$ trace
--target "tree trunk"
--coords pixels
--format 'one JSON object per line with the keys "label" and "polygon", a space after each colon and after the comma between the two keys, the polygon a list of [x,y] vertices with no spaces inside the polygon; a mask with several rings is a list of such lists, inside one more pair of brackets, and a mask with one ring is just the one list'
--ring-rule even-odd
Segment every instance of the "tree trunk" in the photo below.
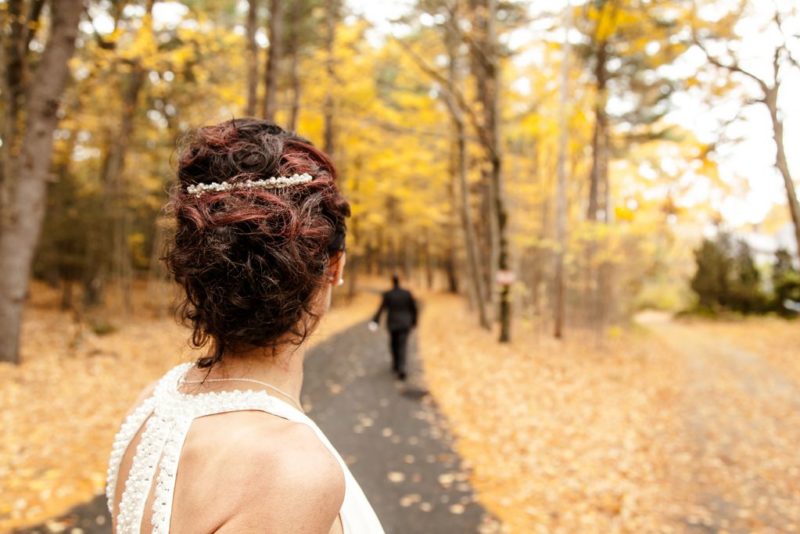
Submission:
{"label": "tree trunk", "polygon": [[63,278],[61,281],[61,292],[60,309],[64,311],[69,310],[73,308],[73,296],[74,280],[67,278]]}
{"label": "tree trunk", "polygon": [[603,42],[598,45],[595,68],[595,88],[596,92],[594,109],[595,121],[592,142],[592,160],[590,174],[590,182],[587,215],[589,221],[599,221],[600,189],[606,180],[607,170],[608,121],[606,110],[607,74],[606,66],[607,58],[607,44]]}
{"label": "tree trunk", "polygon": [[[607,69],[608,49],[605,40],[595,44],[595,58],[594,75],[596,92],[594,106],[595,121],[592,142],[592,156],[587,214],[587,219],[590,223],[598,223],[607,221],[607,201],[601,199],[601,194],[605,198],[608,187],[608,151],[609,133],[608,116],[606,111],[608,74]],[[585,306],[587,323],[595,325],[602,332],[606,319],[608,268],[605,262],[596,269],[594,264],[598,245],[597,238],[593,237],[587,246],[586,257],[586,271],[587,287],[585,293],[587,300]]]}
{"label": "tree trunk", "polygon": [[[326,29],[325,38],[326,60],[325,65],[327,77],[328,87],[334,87],[336,78],[335,73],[335,61],[334,52],[336,24],[338,18],[339,4],[339,0],[326,0]],[[323,119],[324,123],[323,142],[323,148],[325,152],[334,157],[335,143],[334,108],[335,104],[330,89],[326,94],[323,106]]]}
{"label": "tree trunk", "polygon": [[[359,214],[354,214],[349,223],[350,228],[349,243],[349,248],[352,252],[348,254],[346,265],[349,281],[347,295],[349,301],[356,297],[357,290],[357,278],[358,272],[361,267],[362,247],[361,242],[360,219]],[[360,174],[362,171],[362,165],[360,160],[355,160],[351,191],[353,201],[358,198],[360,186]]]}
{"label": "tree trunk", "polygon": [[[554,321],[554,337],[561,339],[564,334],[565,308],[565,291],[564,260],[567,241],[567,175],[566,167],[569,135],[568,128],[569,78],[571,47],[569,40],[565,37],[562,47],[562,60],[560,76],[560,97],[559,128],[560,134],[558,148],[556,200],[556,241],[555,264],[554,296],[555,300]],[[568,4],[565,9],[565,19],[564,30],[566,35],[572,24],[572,9]]]}
{"label": "tree trunk", "polygon": [[302,91],[302,83],[299,73],[300,49],[300,35],[302,19],[303,15],[300,2],[293,2],[290,7],[289,16],[289,33],[287,41],[287,53],[289,57],[289,71],[288,75],[289,79],[291,94],[289,108],[289,118],[287,126],[290,131],[296,131],[299,119],[301,93]]}
{"label": "tree trunk", "polygon": [[265,70],[265,91],[262,108],[262,115],[266,120],[273,121],[276,112],[277,90],[277,85],[280,74],[280,64],[282,59],[283,23],[283,0],[270,0],[269,27],[269,45],[267,57],[267,62]]}
{"label": "tree trunk", "polygon": [[169,294],[165,295],[164,287],[169,286],[170,276],[165,264],[161,259],[164,254],[165,246],[168,236],[170,222],[165,221],[165,217],[161,216],[155,221],[153,233],[153,240],[150,255],[146,291],[148,295],[148,304],[154,308],[158,317],[162,317],[169,308]]}
{"label": "tree trunk", "polygon": [[403,243],[402,248],[402,264],[403,278],[406,280],[411,280],[414,272],[414,266],[418,263],[416,260],[416,248],[412,239],[402,239]]}
{"label": "tree trunk", "polygon": [[795,237],[797,245],[797,255],[800,259],[800,207],[793,179],[791,175],[786,156],[784,141],[784,126],[777,107],[779,89],[780,85],[776,84],[775,87],[766,94],[765,102],[768,107],[773,127],[773,132],[776,145],[776,166],[780,172],[783,179],[787,197],[787,201],[795,232]]}
{"label": "tree trunk", "polygon": [[4,71],[2,92],[4,96],[4,118],[1,132],[3,141],[0,145],[0,155],[2,155],[2,164],[0,171],[0,215],[9,201],[11,182],[19,173],[15,165],[19,163],[20,146],[23,115],[22,111],[25,103],[27,62],[25,33],[26,21],[23,14],[24,2],[20,0],[8,0],[6,20],[9,29],[3,49],[4,57]]}
{"label": "tree trunk", "polygon": [[456,247],[452,246],[448,248],[446,259],[445,257],[443,267],[445,271],[447,286],[447,292],[453,294],[458,294],[460,289],[459,280],[457,273],[457,265],[456,256],[457,254]]}
{"label": "tree trunk", "polygon": [[451,139],[449,157],[449,178],[447,186],[447,194],[451,208],[449,211],[447,223],[448,227],[447,233],[451,238],[446,247],[445,257],[443,262],[447,283],[447,291],[454,294],[459,293],[459,280],[457,275],[458,253],[455,237],[458,230],[458,212],[456,208],[458,205],[458,198],[457,193],[458,187],[457,183],[458,179],[456,145],[455,139]]}
{"label": "tree trunk", "polygon": [[[489,310],[496,311],[496,295],[494,289],[499,256],[497,218],[495,212],[494,188],[491,168],[481,165],[481,180],[478,185],[479,203],[481,215],[476,223],[476,236],[482,250],[487,251],[488,261],[481,262],[482,284],[486,292],[482,297],[486,302]],[[483,128],[490,129],[490,121],[488,117],[492,114],[491,91],[491,54],[489,42],[489,12],[488,0],[470,0],[471,20],[473,27],[473,36],[470,48],[470,69],[473,75],[476,99],[480,104],[483,115]],[[491,147],[484,146],[487,156],[490,167],[492,158]]]}
{"label": "tree trunk", "polygon": [[462,111],[451,94],[458,90],[459,82],[458,71],[458,41],[456,33],[457,16],[455,12],[447,27],[448,71],[448,82],[450,90],[447,96],[447,107],[450,113],[453,132],[453,146],[455,150],[454,165],[453,171],[457,176],[459,196],[459,208],[467,260],[467,266],[469,285],[478,313],[480,327],[489,330],[490,326],[484,297],[486,293],[483,282],[471,205],[468,178],[468,157],[466,143],[466,129]]}
{"label": "tree trunk", "polygon": [[[65,88],[69,72],[68,63],[74,52],[82,6],[81,0],[59,0],[51,3],[51,25],[50,34],[30,86],[26,88],[27,97],[25,117],[25,129],[20,146],[19,161],[13,168],[19,173],[14,176],[5,176],[6,180],[15,180],[4,213],[4,223],[0,237],[0,270],[3,274],[0,284],[0,336],[4,341],[0,347],[0,361],[19,362],[20,329],[24,302],[28,288],[31,266],[35,249],[40,235],[46,200],[46,189],[53,149],[53,134],[58,122],[57,112],[60,98]],[[8,158],[16,159],[13,154],[6,154]]]}
{"label": "tree trunk", "polygon": [[248,67],[247,84],[247,100],[246,115],[249,117],[254,117],[256,113],[257,101],[259,48],[256,39],[256,35],[258,27],[258,0],[249,0],[246,26],[248,51],[247,52],[247,63]]}
{"label": "tree trunk", "polygon": [[433,289],[434,283],[435,271],[436,267],[434,257],[431,249],[430,236],[429,232],[426,228],[422,253],[424,257],[424,263],[426,287],[429,291]]}
{"label": "tree trunk", "polygon": [[146,73],[137,61],[132,66],[123,91],[122,106],[122,115],[119,129],[112,145],[104,180],[112,218],[111,224],[112,238],[112,271],[120,286],[124,311],[128,312],[132,311],[132,268],[129,248],[127,240],[130,223],[130,214],[126,203],[127,191],[125,176],[125,161],[133,133],[139,97],[146,78]]}
{"label": "tree trunk", "polygon": [[[484,0],[478,11],[478,17],[485,28],[480,52],[484,87],[483,94],[478,96],[482,99],[484,118],[484,126],[488,134],[489,146],[485,147],[490,164],[489,181],[492,243],[496,249],[496,268],[492,271],[511,274],[511,261],[507,234],[508,214],[504,199],[503,158],[502,137],[500,133],[500,105],[501,75],[499,65],[499,55],[496,31],[497,0]],[[500,284],[498,299],[498,317],[500,325],[499,341],[503,343],[510,342],[512,317],[511,284],[509,279]],[[490,282],[493,286],[496,282],[493,278]]]}
{"label": "tree trunk", "polygon": [[458,166],[457,170],[460,187],[460,208],[468,265],[468,277],[470,278],[474,301],[477,308],[480,326],[485,329],[490,329],[490,325],[485,296],[487,292],[485,287],[479,259],[480,255],[478,250],[469,192],[469,185],[467,175],[468,168],[465,125],[460,114],[452,120],[457,141],[456,148]]}
{"label": "tree trunk", "polygon": [[[487,304],[490,323],[496,316],[496,295],[494,289],[494,283],[497,267],[497,231],[494,213],[493,190],[491,183],[491,171],[484,166],[481,170],[481,180],[476,184],[477,188],[476,194],[479,199],[479,216],[476,221],[476,235],[479,246],[479,250],[486,251],[483,255],[481,274],[485,291],[483,298]],[[485,78],[485,73],[480,75]],[[491,155],[486,159],[491,160]],[[484,151],[488,148],[484,146]]]}
{"label": "tree trunk", "polygon": [[[112,142],[102,178],[111,217],[111,263],[113,278],[119,285],[124,313],[130,313],[133,307],[132,292],[132,284],[133,272],[128,241],[130,229],[130,214],[127,202],[127,187],[125,173],[126,156],[131,145],[139,99],[148,74],[141,63],[141,58],[134,58],[128,63],[130,70],[123,83],[122,92],[122,105],[119,129],[115,134]],[[152,13],[155,0],[147,0],[145,23],[139,32],[152,32]]]}
{"label": "tree trunk", "polygon": [[298,54],[296,51],[292,53],[290,60],[289,79],[291,86],[291,98],[289,112],[288,130],[292,131],[296,131],[299,118],[301,91],[301,81],[298,70],[298,65],[299,61]]}
{"label": "tree trunk", "polygon": [[377,244],[376,249],[376,256],[377,266],[376,273],[379,277],[383,277],[385,272],[386,266],[387,249],[386,244],[385,231],[382,226],[377,228],[375,235]]}
{"label": "tree trunk", "polygon": [[26,20],[23,12],[25,2],[21,0],[9,0],[6,9],[7,14],[3,21],[8,25],[8,35],[4,44],[4,79],[5,109],[6,115],[4,124],[8,129],[18,126],[19,117],[24,103],[26,68],[27,60],[25,36]]}

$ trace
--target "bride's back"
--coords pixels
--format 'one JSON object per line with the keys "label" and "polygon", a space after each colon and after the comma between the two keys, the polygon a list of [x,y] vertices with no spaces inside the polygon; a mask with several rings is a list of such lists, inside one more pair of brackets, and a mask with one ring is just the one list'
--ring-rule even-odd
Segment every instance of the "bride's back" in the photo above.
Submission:
{"label": "bride's back", "polygon": [[[151,388],[130,415],[115,441],[114,450],[109,470],[109,504],[117,532],[158,532],[191,533],[206,532],[283,531],[301,521],[305,524],[314,522],[313,513],[325,522],[326,510],[339,511],[345,494],[345,480],[338,456],[313,423],[291,406],[262,392],[230,390],[196,395],[182,394],[177,386],[180,374],[191,370],[185,365],[164,376],[156,388]],[[331,532],[341,532],[340,523],[336,522]]]}

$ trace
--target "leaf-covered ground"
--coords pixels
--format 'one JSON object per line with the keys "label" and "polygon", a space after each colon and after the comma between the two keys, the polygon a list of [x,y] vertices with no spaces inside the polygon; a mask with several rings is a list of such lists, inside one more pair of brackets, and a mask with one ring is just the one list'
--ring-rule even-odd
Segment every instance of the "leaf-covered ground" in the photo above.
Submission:
{"label": "leaf-covered ground", "polygon": [[[457,450],[471,466],[473,484],[482,503],[513,533],[552,532],[796,532],[800,527],[800,464],[795,445],[800,442],[800,385],[791,378],[790,368],[777,367],[777,361],[796,370],[800,356],[796,323],[754,320],[741,325],[668,323],[649,325],[647,333],[638,329],[606,342],[602,349],[573,335],[565,343],[519,331],[512,346],[497,346],[492,335],[479,331],[459,300],[438,297],[427,303],[419,341],[431,390],[448,419],[457,438]],[[755,341],[769,335],[771,342]]]}
{"label": "leaf-covered ground", "polygon": [[[800,462],[796,453],[800,428],[800,324],[775,319],[753,319],[737,322],[653,322],[607,341],[602,348],[574,333],[562,343],[519,330],[511,346],[498,346],[493,336],[479,330],[460,299],[431,295],[425,303],[419,341],[427,382],[457,439],[456,450],[463,458],[480,502],[512,533],[551,532],[800,532]],[[25,318],[22,366],[0,365],[0,531],[50,518],[102,490],[109,446],[121,418],[141,388],[174,364],[194,357],[186,343],[186,331],[167,316],[142,313],[127,321],[115,315],[86,318],[79,332],[73,316],[56,310],[56,295],[38,288]],[[376,299],[368,294],[346,307],[335,308],[311,343],[321,342],[373,313]],[[105,320],[117,330],[98,336],[87,324],[106,331]]]}
{"label": "leaf-covered ground", "polygon": [[749,351],[757,353],[767,362],[796,383],[800,384],[800,321],[787,322],[787,320],[776,317],[767,318],[745,318],[737,321],[709,322],[704,324],[704,330],[711,336],[726,339]]}
{"label": "leaf-covered ground", "polygon": [[[142,388],[172,366],[196,357],[187,345],[187,331],[169,316],[149,313],[144,305],[137,305],[137,314],[131,318],[98,315],[78,326],[72,315],[57,309],[57,295],[43,287],[36,287],[23,323],[22,365],[0,364],[0,512],[0,532],[41,521],[58,514],[102,491],[111,443],[122,418]],[[315,344],[362,319],[374,309],[374,298],[359,298],[349,305],[334,308],[309,342]],[[116,330],[99,336],[89,325],[93,321],[97,330]]]}

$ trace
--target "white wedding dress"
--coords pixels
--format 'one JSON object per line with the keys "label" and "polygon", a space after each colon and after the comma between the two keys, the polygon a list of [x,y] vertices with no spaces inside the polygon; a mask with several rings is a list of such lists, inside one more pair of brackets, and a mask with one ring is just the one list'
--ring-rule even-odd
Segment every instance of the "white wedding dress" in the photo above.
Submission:
{"label": "white wedding dress", "polygon": [[183,443],[192,423],[196,418],[219,413],[247,410],[258,410],[292,421],[308,425],[340,464],[345,476],[345,494],[340,513],[344,534],[383,534],[382,526],[363,492],[344,461],[316,424],[304,414],[289,404],[260,390],[239,390],[215,392],[192,395],[182,393],[178,390],[180,381],[193,364],[182,364],[166,373],[157,384],[151,396],[139,405],[127,418],[115,438],[109,463],[106,493],[109,509],[112,514],[116,488],[122,457],[141,427],[145,425],[135,452],[130,470],[122,490],[116,532],[120,534],[139,534],[147,500],[153,484],[155,484],[152,508],[152,534],[164,534],[169,532],[175,481]]}

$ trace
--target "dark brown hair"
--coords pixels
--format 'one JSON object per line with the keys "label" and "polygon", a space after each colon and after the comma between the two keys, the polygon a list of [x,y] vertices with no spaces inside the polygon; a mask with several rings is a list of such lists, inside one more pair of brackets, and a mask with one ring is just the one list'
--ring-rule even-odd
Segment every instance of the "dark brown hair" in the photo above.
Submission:
{"label": "dark brown hair", "polygon": [[[178,158],[178,182],[172,191],[170,205],[177,222],[176,233],[165,258],[170,272],[185,291],[185,298],[179,309],[180,317],[193,328],[192,344],[198,348],[213,341],[211,353],[197,361],[198,367],[211,367],[231,351],[255,347],[276,347],[285,342],[301,344],[319,320],[312,312],[313,299],[328,281],[329,260],[343,250],[349,206],[336,187],[336,171],[328,156],[306,140],[267,121],[255,119],[236,119],[196,130],[185,139]],[[197,195],[186,193],[189,185],[217,182],[233,183],[303,173],[311,174],[313,181],[280,189],[245,188],[207,192]]]}

